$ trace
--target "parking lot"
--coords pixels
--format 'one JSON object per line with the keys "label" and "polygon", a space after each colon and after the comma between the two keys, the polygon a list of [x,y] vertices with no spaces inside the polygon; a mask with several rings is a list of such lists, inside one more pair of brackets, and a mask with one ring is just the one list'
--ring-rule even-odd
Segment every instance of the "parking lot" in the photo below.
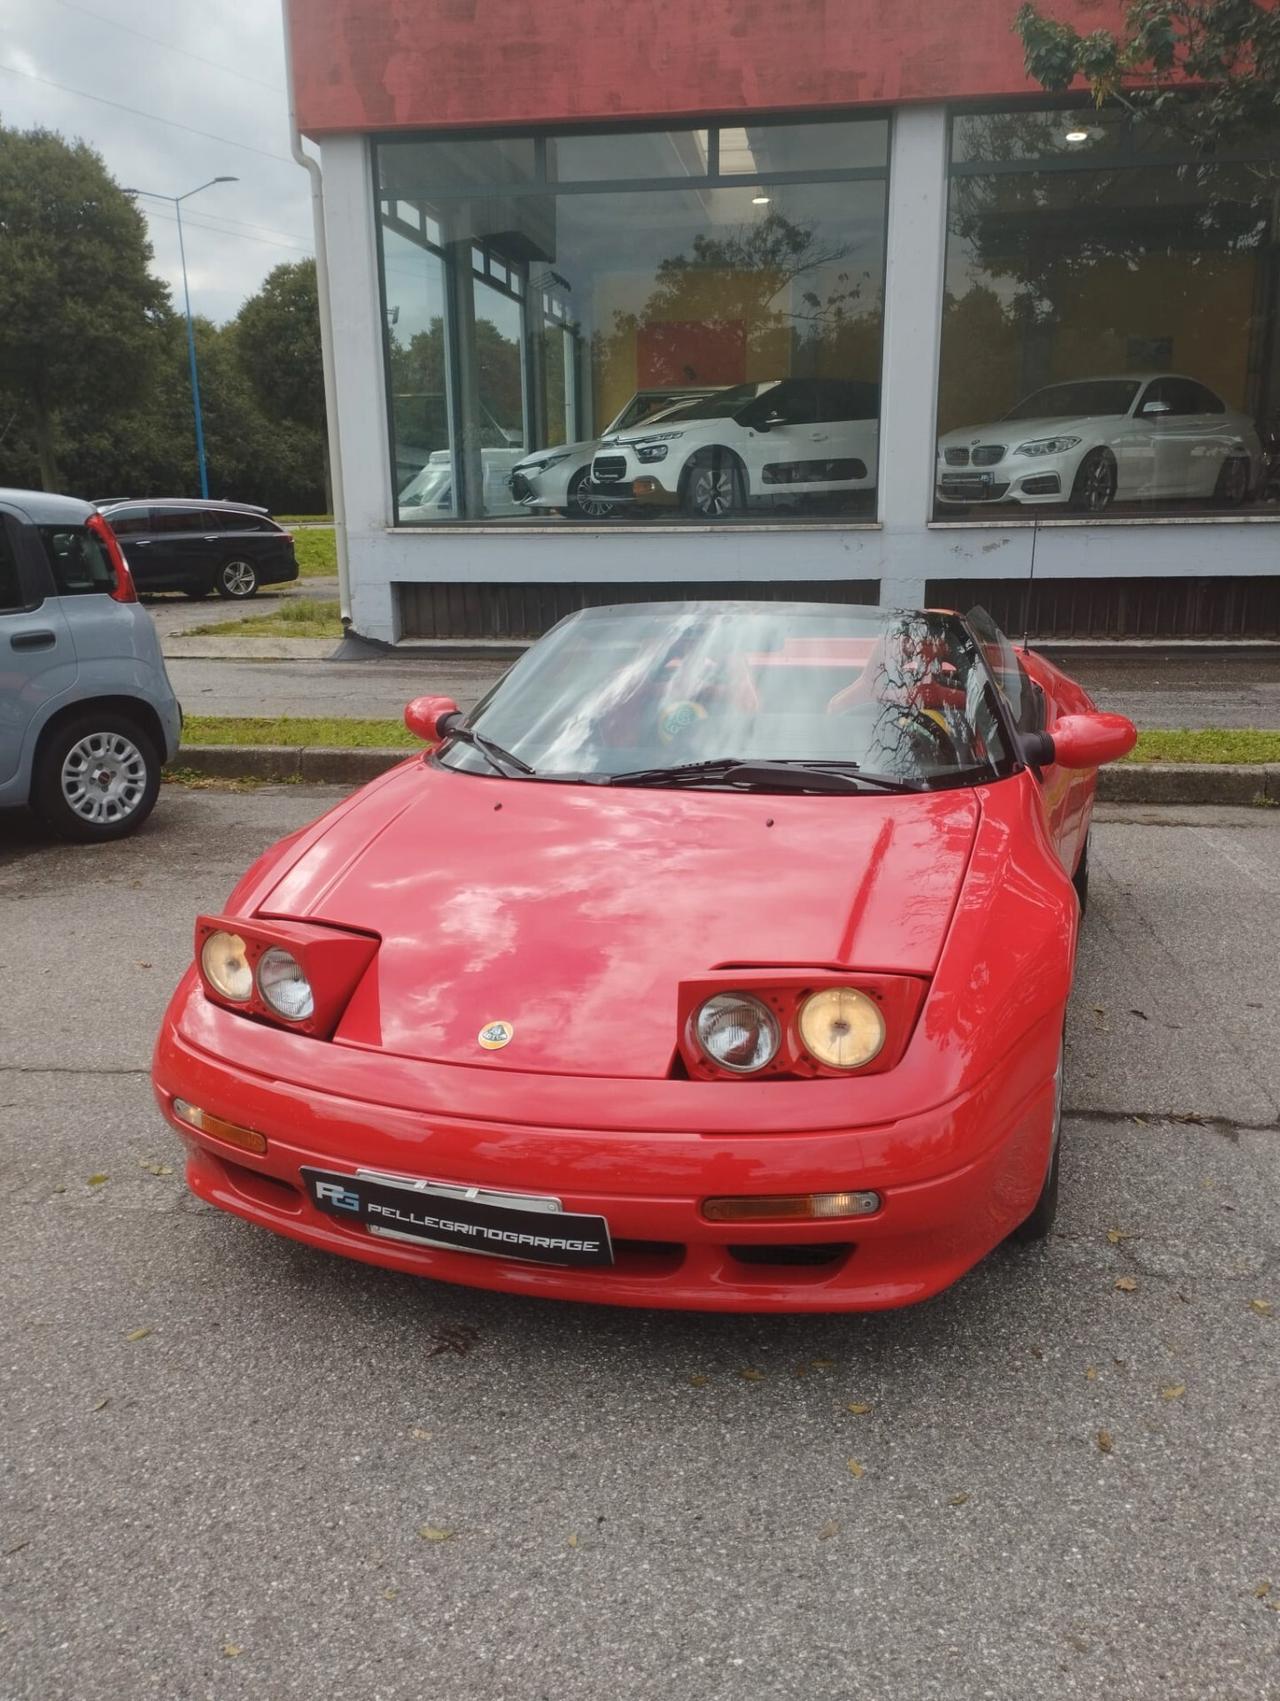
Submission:
{"label": "parking lot", "polygon": [[706,1317],[550,1305],[419,1282],[313,1253],[203,1206],[185,1194],[176,1143],[151,1102],[147,1060],[164,1004],[189,955],[195,911],[218,906],[255,853],[337,799],[319,787],[229,792],[166,787],[151,824],[134,839],[95,850],[55,846],[17,817],[0,822],[3,1229],[3,1524],[0,1528],[0,1696],[5,1701],[208,1697],[596,1701],[608,1696],[900,1701],[1101,1697],[1249,1701],[1280,1694],[1280,1352],[1280,811],[1105,809],[1094,830],[1091,900],[1069,1033],[1062,1213],[1045,1248],[1001,1250],[948,1294],[916,1310],[860,1318]]}

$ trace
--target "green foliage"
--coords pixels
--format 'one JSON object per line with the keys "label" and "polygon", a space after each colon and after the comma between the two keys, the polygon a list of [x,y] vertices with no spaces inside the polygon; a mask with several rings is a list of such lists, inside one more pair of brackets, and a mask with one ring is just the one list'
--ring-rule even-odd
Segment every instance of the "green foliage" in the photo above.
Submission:
{"label": "green foliage", "polygon": [[1251,729],[1214,729],[1151,730],[1140,733],[1137,745],[1127,760],[1132,762],[1209,763],[1240,765],[1269,764],[1280,762],[1280,731]]}
{"label": "green foliage", "polygon": [[218,717],[191,715],[184,721],[183,741],[191,745],[276,745],[288,747],[425,749],[423,743],[398,720],[331,717]]}
{"label": "green foliage", "polygon": [[[1042,14],[1033,3],[1022,4],[1013,24],[1024,44],[1027,74],[1049,92],[1064,93],[1078,76],[1086,79],[1097,103],[1116,98],[1137,115],[1152,116],[1190,142],[1198,155],[1249,142],[1274,131],[1280,116],[1280,11],[1271,0],[1132,0],[1119,32],[1099,30],[1083,36],[1071,25]],[[1188,84],[1203,86],[1194,101],[1183,98]]]}
{"label": "green foliage", "polygon": [[[148,271],[152,254],[141,215],[91,150],[44,131],[21,132],[0,128],[0,484],[58,489],[90,498],[194,495],[199,490],[185,324],[170,308],[167,288]],[[301,510],[327,508],[324,498],[324,416],[313,262],[277,268],[232,324],[222,327],[197,319],[196,338],[211,495]]]}

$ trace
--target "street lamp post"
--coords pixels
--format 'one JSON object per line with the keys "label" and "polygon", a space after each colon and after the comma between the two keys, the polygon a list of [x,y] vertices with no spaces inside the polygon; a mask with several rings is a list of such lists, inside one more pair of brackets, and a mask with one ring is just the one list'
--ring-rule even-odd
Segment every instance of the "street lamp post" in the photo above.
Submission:
{"label": "street lamp post", "polygon": [[213,179],[180,196],[171,196],[138,189],[125,189],[123,193],[170,201],[175,208],[183,282],[190,374],[197,454],[202,498],[208,499],[209,491],[193,322],[191,311],[181,216],[181,203],[192,196],[216,184],[240,181],[237,177],[223,175]]}

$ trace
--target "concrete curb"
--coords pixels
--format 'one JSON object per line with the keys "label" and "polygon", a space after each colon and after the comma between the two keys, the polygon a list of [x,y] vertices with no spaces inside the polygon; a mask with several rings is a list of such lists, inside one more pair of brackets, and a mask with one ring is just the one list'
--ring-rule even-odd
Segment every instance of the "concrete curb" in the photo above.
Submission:
{"label": "concrete curb", "polygon": [[[179,771],[209,777],[288,783],[300,782],[359,786],[418,753],[412,749],[340,748],[276,746],[221,746],[183,745],[173,766]],[[1229,805],[1280,804],[1280,765],[1228,766],[1221,764],[1117,764],[1099,772],[1098,801],[1133,804]]]}

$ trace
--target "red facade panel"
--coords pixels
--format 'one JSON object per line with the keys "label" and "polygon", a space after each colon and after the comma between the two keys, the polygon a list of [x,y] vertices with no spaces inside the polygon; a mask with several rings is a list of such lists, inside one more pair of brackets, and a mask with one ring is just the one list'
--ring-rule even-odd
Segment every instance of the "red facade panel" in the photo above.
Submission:
{"label": "red facade panel", "polygon": [[[296,94],[301,129],[312,134],[345,131],[617,121],[1011,96],[1036,92],[1024,74],[1022,45],[1011,29],[1017,0],[798,0],[647,0],[620,5],[614,0],[291,0]],[[1053,10],[1086,31],[1118,23],[1124,0],[1059,0]]]}

